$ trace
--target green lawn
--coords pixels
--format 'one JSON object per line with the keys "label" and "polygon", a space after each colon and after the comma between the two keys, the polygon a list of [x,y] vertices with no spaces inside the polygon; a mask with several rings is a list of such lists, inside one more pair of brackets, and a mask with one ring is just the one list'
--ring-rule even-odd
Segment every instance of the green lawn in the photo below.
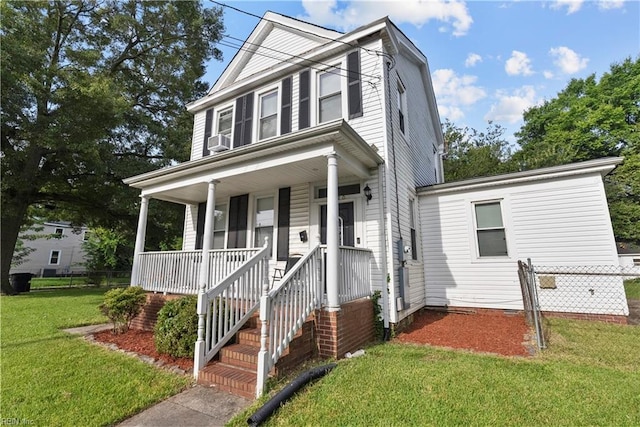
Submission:
{"label": "green lawn", "polygon": [[31,292],[12,297],[0,296],[1,339],[0,344],[1,357],[0,364],[2,374],[1,418],[21,419],[32,425],[96,425],[111,425],[138,412],[144,408],[181,390],[190,382],[189,378],[158,369],[133,358],[92,344],[77,336],[72,336],[60,330],[64,328],[106,322],[97,307],[102,301],[102,296],[106,289],[86,288]]}
{"label": "green lawn", "polygon": [[[339,362],[338,367],[327,376],[304,390],[269,419],[267,426],[315,425],[410,426],[484,425],[535,426],[549,425],[560,426],[595,425],[604,426],[640,426],[640,327],[553,319],[548,322],[551,331],[549,349],[532,358],[509,358],[411,345],[386,344],[370,347],[364,357]],[[246,420],[257,408],[257,404],[232,420],[232,425],[246,425]]]}
{"label": "green lawn", "polygon": [[640,278],[635,278],[637,279],[632,279],[624,281],[625,291],[627,299],[640,299]]}

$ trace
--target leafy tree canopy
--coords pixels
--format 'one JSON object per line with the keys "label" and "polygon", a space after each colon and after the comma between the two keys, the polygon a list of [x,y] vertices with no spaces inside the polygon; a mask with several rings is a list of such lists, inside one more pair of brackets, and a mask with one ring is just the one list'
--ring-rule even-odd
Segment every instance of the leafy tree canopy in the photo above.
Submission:
{"label": "leafy tree canopy", "polygon": [[503,136],[505,129],[499,125],[489,122],[485,132],[480,132],[474,129],[458,127],[446,119],[443,130],[447,153],[444,163],[445,181],[454,181],[478,177],[495,175],[511,171],[511,165],[508,161],[511,154],[510,146]]}
{"label": "leafy tree canopy", "polygon": [[[200,79],[204,73],[204,63],[211,58],[221,58],[221,53],[215,46],[223,30],[221,9],[204,9],[198,1],[164,2],[125,0],[24,2],[5,1],[0,4],[2,19],[0,25],[2,74],[1,97],[2,236],[2,291],[9,294],[8,273],[19,230],[27,220],[30,207],[41,208],[40,217],[63,218],[77,223],[131,231],[135,228],[137,213],[137,193],[122,185],[123,178],[188,159],[192,120],[183,105],[205,94],[207,87]],[[162,218],[149,216],[150,245],[160,231],[181,226],[179,205],[158,210]]]}

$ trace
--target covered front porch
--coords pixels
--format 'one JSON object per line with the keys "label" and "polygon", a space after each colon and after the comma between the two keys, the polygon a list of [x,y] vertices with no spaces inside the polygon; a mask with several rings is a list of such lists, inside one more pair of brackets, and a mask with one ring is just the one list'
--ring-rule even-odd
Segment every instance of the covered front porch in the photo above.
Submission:
{"label": "covered front porch", "polygon": [[[257,393],[261,393],[266,376],[310,313],[319,308],[335,312],[340,310],[341,304],[371,295],[373,273],[380,277],[380,260],[375,261],[377,247],[368,247],[366,222],[373,216],[377,225],[383,223],[381,211],[377,205],[370,207],[364,189],[379,189],[379,170],[383,160],[346,122],[339,120],[324,125],[219,153],[128,179],[126,183],[141,190],[140,211],[131,283],[152,292],[186,294],[197,294],[199,322],[194,372],[196,377],[201,369],[259,308],[262,331]],[[146,222],[150,198],[184,204],[186,213],[183,251],[145,252]],[[282,278],[274,279],[274,269],[285,267],[286,261],[294,251],[300,259]]]}

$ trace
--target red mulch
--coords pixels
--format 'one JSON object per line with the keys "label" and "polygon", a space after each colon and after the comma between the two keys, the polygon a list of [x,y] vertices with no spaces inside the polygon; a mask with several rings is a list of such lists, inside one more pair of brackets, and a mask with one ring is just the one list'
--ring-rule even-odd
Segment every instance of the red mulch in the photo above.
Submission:
{"label": "red mulch", "polygon": [[524,344],[530,331],[523,316],[519,315],[489,314],[469,314],[447,313],[432,311],[423,311],[418,313],[410,327],[396,337],[397,341],[408,343],[427,344],[459,349],[466,349],[481,352],[494,353],[509,356],[527,356],[531,354]]}
{"label": "red mulch", "polygon": [[177,366],[185,371],[189,371],[193,369],[193,359],[189,358],[177,358],[164,354],[159,354],[156,350],[152,331],[146,331],[130,329],[126,332],[118,335],[113,334],[111,330],[106,330],[93,334],[95,340],[101,342],[114,344],[120,349],[139,354],[148,356],[156,360],[161,360],[165,365]]}

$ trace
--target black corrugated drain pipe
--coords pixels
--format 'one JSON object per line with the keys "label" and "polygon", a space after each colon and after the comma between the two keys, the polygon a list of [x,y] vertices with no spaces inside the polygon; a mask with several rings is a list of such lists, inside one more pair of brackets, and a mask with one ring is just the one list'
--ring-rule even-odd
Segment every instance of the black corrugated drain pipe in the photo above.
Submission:
{"label": "black corrugated drain pipe", "polygon": [[253,427],[260,425],[287,400],[291,398],[297,391],[311,381],[322,377],[328,373],[338,365],[335,362],[329,364],[314,368],[304,372],[297,377],[284,388],[269,400],[250,417],[247,419],[247,423]]}

